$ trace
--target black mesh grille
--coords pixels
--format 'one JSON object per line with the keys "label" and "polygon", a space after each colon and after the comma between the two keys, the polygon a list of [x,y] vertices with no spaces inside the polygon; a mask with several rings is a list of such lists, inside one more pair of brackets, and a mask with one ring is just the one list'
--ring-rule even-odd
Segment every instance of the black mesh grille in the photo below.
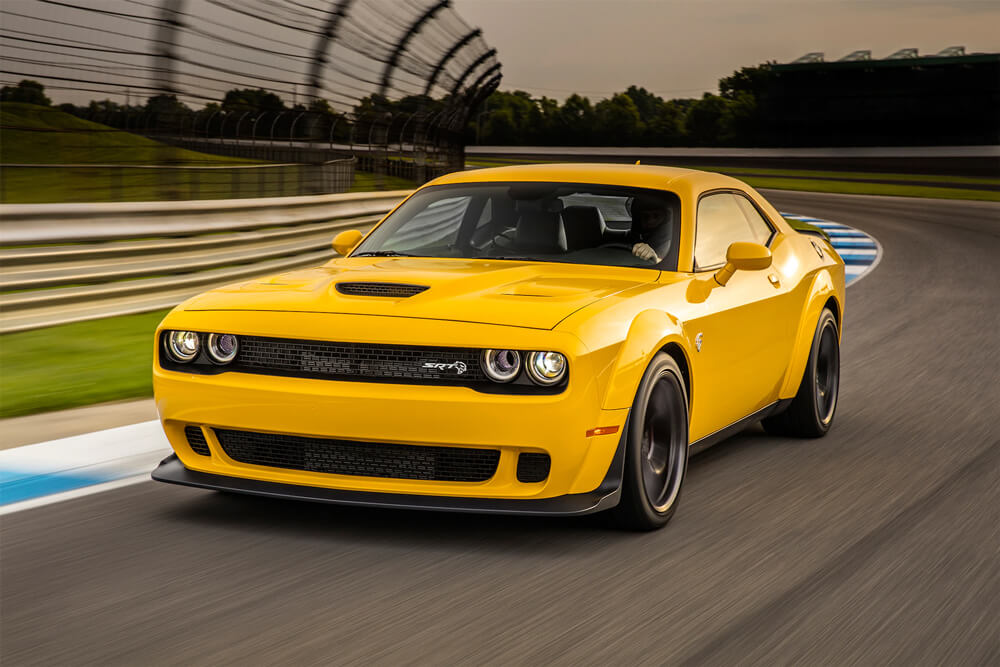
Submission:
{"label": "black mesh grille", "polygon": [[517,471],[517,480],[523,483],[531,483],[544,481],[548,477],[551,464],[551,460],[549,455],[544,453],[523,453],[518,456]]}
{"label": "black mesh grille", "polygon": [[488,480],[495,474],[500,456],[499,450],[372,443],[252,432],[235,430],[215,429],[216,436],[228,456],[236,461],[250,464],[322,473],[403,479],[463,482],[482,482]]}
{"label": "black mesh grille", "polygon": [[268,374],[278,374],[335,379],[396,379],[416,381],[442,381],[451,384],[490,382],[483,373],[479,364],[479,350],[471,348],[430,347],[355,343],[343,343],[245,336],[240,338],[240,346],[237,360],[229,367],[235,370]]}
{"label": "black mesh grille", "polygon": [[194,452],[203,456],[210,456],[210,451],[205,437],[201,427],[190,425],[185,427],[185,434],[189,445]]}
{"label": "black mesh grille", "polygon": [[336,284],[336,289],[341,293],[348,295],[359,296],[404,298],[413,296],[428,289],[428,286],[394,283],[358,282],[342,282]]}

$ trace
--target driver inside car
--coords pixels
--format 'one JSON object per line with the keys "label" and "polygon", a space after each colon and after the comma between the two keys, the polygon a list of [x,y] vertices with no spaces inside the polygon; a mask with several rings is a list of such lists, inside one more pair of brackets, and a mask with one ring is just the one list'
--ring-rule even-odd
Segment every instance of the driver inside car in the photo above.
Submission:
{"label": "driver inside car", "polygon": [[630,209],[632,220],[632,224],[625,242],[631,245],[632,254],[641,259],[659,263],[666,254],[671,234],[671,211],[665,204],[654,199],[637,197],[632,201]]}

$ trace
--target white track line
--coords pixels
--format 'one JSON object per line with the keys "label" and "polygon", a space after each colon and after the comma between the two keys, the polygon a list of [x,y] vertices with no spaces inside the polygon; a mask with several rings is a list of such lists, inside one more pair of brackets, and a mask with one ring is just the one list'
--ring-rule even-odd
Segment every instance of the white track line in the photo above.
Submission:
{"label": "white track line", "polygon": [[64,501],[74,499],[123,487],[151,480],[149,471],[121,479],[84,487],[64,492],[42,496],[18,502],[0,506],[0,516]]}

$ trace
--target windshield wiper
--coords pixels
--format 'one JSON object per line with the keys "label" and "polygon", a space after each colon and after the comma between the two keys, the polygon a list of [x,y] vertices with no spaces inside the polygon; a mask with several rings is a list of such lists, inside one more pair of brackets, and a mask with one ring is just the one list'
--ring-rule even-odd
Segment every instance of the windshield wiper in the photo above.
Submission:
{"label": "windshield wiper", "polygon": [[367,251],[354,254],[353,257],[420,257],[423,255],[418,255],[400,252],[393,250],[380,250],[378,251]]}

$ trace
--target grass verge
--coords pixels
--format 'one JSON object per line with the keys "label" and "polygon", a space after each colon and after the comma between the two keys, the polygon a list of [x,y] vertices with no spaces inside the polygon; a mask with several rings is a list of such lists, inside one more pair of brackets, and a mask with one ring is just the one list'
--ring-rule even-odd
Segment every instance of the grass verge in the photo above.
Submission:
{"label": "grass verge", "polygon": [[10,417],[88,405],[108,401],[152,396],[151,374],[154,330],[169,310],[153,312],[75,323],[22,332],[0,335],[0,418]]}
{"label": "grass verge", "polygon": [[359,171],[355,171],[353,185],[349,191],[352,192],[370,192],[380,190],[384,191],[413,189],[417,187],[417,183],[408,179],[394,176],[381,176],[371,173]]}

